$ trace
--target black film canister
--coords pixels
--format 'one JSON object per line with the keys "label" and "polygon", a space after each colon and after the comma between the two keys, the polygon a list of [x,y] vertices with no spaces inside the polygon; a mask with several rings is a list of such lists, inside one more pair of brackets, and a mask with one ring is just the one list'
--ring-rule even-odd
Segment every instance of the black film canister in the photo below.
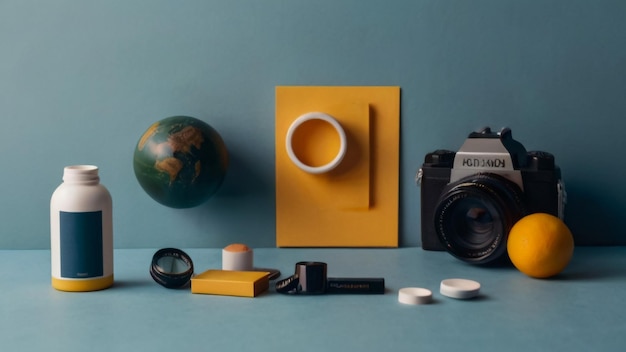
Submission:
{"label": "black film canister", "polygon": [[299,293],[304,294],[321,294],[325,293],[327,276],[327,264],[322,262],[298,262],[296,265],[295,273],[299,278]]}

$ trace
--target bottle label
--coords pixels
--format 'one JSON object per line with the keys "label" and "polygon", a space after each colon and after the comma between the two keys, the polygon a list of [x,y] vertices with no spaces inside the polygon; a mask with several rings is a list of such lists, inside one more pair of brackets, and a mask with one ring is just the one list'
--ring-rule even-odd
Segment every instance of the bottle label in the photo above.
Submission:
{"label": "bottle label", "polygon": [[102,211],[86,212],[66,212],[60,211],[60,251],[61,277],[68,278],[90,278],[103,276],[103,240]]}

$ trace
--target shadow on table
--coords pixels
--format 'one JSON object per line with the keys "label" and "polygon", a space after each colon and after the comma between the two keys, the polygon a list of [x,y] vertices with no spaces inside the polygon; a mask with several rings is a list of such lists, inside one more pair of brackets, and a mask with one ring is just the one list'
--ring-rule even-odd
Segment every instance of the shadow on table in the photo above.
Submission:
{"label": "shadow on table", "polygon": [[148,280],[115,280],[113,287],[113,288],[118,289],[125,289],[142,287],[153,286],[159,286],[154,281]]}
{"label": "shadow on table", "polygon": [[564,272],[553,278],[553,280],[563,280],[586,281],[614,279],[626,280],[626,253],[623,248],[615,247],[577,247],[574,253],[574,257]]}

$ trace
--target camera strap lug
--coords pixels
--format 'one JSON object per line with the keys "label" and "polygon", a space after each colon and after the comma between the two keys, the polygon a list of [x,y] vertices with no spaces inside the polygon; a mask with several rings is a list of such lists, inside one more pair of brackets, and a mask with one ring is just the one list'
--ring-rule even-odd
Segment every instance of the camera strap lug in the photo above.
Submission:
{"label": "camera strap lug", "polygon": [[423,175],[423,170],[424,169],[420,168],[417,173],[415,177],[415,181],[418,186],[421,186],[421,183]]}
{"label": "camera strap lug", "polygon": [[567,193],[566,191],[564,182],[560,179],[557,183],[557,187],[558,207],[558,217],[563,220],[564,219],[565,211],[565,206],[567,203]]}

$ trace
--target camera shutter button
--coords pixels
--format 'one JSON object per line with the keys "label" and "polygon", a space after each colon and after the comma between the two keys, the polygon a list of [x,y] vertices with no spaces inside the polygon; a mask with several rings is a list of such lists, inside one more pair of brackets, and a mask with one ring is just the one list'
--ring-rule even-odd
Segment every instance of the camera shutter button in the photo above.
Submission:
{"label": "camera shutter button", "polygon": [[554,156],[548,152],[540,151],[532,151],[528,153],[531,163],[531,169],[542,170],[553,170],[555,167]]}

